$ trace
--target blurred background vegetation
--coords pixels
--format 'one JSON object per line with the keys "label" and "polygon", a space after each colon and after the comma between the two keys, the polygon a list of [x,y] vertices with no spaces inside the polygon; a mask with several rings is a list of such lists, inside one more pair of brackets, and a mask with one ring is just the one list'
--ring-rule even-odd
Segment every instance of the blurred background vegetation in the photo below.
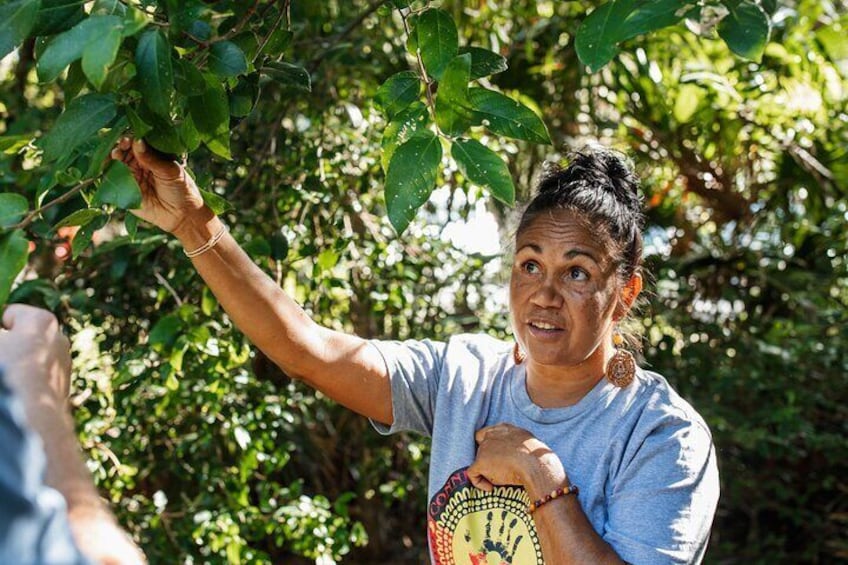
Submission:
{"label": "blurred background vegetation", "polygon": [[[718,448],[723,492],[706,563],[832,563],[848,559],[848,329],[848,39],[846,0],[756,1],[769,17],[772,33],[758,61],[735,56],[713,28],[719,16],[745,2],[705,3],[696,18],[622,42],[620,54],[594,74],[579,62],[574,45],[578,27],[599,2],[448,0],[437,4],[456,20],[460,44],[484,47],[505,56],[509,69],[481,82],[520,100],[543,116],[554,145],[544,146],[482,134],[485,141],[507,159],[520,203],[527,200],[540,169],[586,143],[600,141],[628,152],[642,177],[649,219],[647,230],[648,300],[633,321],[642,334],[644,365],[663,374],[706,417]],[[425,514],[427,443],[416,437],[379,437],[366,422],[289,379],[255,352],[222,312],[174,241],[142,224],[132,238],[119,215],[81,230],[52,228],[59,220],[90,204],[84,190],[50,208],[25,228],[34,248],[9,300],[48,306],[71,327],[77,368],[74,399],[81,440],[98,483],[153,562],[418,563],[426,559]],[[292,33],[275,39],[283,61],[309,74],[309,88],[256,75],[237,91],[256,102],[249,114],[230,118],[230,162],[199,146],[188,161],[200,184],[231,203],[224,216],[253,258],[325,325],[375,338],[444,338],[461,330],[509,337],[504,260],[516,212],[470,183],[446,157],[433,196],[403,236],[397,236],[386,217],[380,138],[387,122],[374,103],[378,87],[393,73],[415,69],[398,9],[380,2],[247,2],[234,15],[231,3],[205,2],[203,18],[220,36],[244,19],[256,27],[253,48],[271,24]],[[44,189],[45,166],[31,140],[51,130],[64,105],[86,81],[75,66],[52,82],[39,82],[35,65],[43,40],[28,39],[0,65],[0,190],[36,200]],[[182,2],[111,2],[114,8],[177,14]],[[44,2],[42,6],[91,10],[110,3]],[[73,171],[52,179],[70,188],[81,180]],[[251,39],[241,34],[232,40],[248,51]],[[186,31],[202,40],[203,26]]]}

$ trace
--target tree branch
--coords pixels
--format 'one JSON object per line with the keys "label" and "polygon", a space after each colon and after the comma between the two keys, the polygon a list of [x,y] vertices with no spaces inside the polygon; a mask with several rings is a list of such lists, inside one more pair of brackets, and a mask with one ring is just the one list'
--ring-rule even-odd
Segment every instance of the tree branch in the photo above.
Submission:
{"label": "tree branch", "polygon": [[69,200],[76,195],[83,189],[94,183],[98,179],[92,178],[82,182],[58,197],[52,200],[27,214],[21,221],[14,225],[8,227],[3,231],[11,231],[25,228],[31,224],[41,214],[45,211],[53,207]]}

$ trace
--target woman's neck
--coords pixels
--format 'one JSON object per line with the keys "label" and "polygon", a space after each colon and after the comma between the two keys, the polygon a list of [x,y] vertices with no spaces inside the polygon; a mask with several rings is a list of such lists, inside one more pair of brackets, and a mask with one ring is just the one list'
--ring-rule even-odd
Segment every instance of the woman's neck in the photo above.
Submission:
{"label": "woman's neck", "polygon": [[526,370],[526,386],[528,394],[533,403],[542,408],[554,408],[570,406],[577,403],[596,386],[599,381],[604,378],[606,365],[613,352],[606,352],[603,348],[599,348],[594,355],[578,365],[567,367],[537,364],[528,358]]}

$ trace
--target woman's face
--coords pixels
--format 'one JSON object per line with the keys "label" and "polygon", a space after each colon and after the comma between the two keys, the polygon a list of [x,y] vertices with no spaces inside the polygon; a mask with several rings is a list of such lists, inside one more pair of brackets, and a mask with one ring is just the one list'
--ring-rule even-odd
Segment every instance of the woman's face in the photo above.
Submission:
{"label": "woman's face", "polygon": [[566,210],[555,210],[538,215],[517,237],[516,250],[510,284],[510,305],[515,336],[530,361],[537,364],[573,367],[593,360],[603,367],[606,361],[605,352],[611,341],[611,331],[617,307],[621,308],[619,298],[621,287],[618,278],[613,243],[601,230],[593,230],[573,212]]}

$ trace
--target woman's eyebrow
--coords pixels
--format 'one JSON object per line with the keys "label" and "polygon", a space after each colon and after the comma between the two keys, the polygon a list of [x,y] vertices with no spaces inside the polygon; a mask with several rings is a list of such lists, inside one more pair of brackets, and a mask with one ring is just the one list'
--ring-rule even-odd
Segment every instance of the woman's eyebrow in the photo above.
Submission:
{"label": "woman's eyebrow", "polygon": [[568,259],[571,259],[577,256],[583,255],[589,258],[595,262],[595,263],[600,264],[598,258],[589,251],[581,249],[573,249],[566,252],[563,256]]}

